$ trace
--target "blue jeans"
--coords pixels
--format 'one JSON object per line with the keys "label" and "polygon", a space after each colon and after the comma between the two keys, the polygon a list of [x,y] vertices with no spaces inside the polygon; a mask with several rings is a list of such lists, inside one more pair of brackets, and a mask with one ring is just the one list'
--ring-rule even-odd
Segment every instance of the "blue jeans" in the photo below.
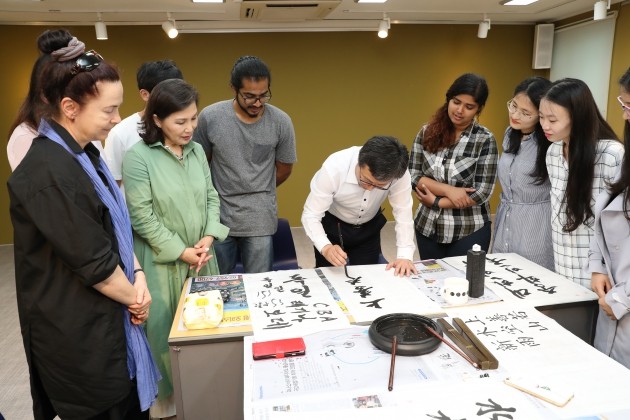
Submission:
{"label": "blue jeans", "polygon": [[272,235],[268,236],[242,237],[235,237],[229,236],[223,241],[216,241],[213,243],[219,269],[221,274],[228,274],[233,272],[240,256],[240,260],[243,265],[244,273],[256,273],[272,271],[273,257],[273,248]]}

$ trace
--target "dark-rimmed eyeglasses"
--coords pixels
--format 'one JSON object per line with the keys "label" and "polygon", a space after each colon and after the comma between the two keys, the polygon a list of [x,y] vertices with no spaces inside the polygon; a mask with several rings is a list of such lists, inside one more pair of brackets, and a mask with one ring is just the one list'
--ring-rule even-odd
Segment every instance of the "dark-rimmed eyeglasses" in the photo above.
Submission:
{"label": "dark-rimmed eyeglasses", "polygon": [[388,191],[392,185],[393,181],[391,182],[385,187],[373,184],[373,183],[364,179],[361,173],[361,171],[359,168],[359,182],[367,186],[370,186],[376,189],[384,191]]}
{"label": "dark-rimmed eyeglasses", "polygon": [[104,59],[101,55],[94,50],[89,50],[77,58],[71,70],[71,74],[75,75],[81,72],[89,72],[97,68]]}
{"label": "dark-rimmed eyeglasses", "polygon": [[618,101],[621,105],[623,111],[629,115],[630,115],[630,106],[626,105],[622,99],[621,95],[620,97],[619,95],[617,98]]}
{"label": "dark-rimmed eyeglasses", "polygon": [[241,97],[246,105],[252,105],[256,103],[258,100],[262,104],[268,103],[271,99],[272,95],[270,89],[266,94],[258,96],[249,94],[244,94],[239,91],[238,92],[238,93]]}

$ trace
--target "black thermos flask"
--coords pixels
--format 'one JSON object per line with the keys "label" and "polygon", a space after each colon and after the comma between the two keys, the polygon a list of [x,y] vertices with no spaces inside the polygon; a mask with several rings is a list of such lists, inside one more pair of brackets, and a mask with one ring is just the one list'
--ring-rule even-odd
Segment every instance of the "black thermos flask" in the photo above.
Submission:
{"label": "black thermos flask", "polygon": [[481,249],[480,245],[476,244],[467,253],[467,258],[466,277],[469,282],[469,296],[475,298],[483,296],[484,292],[485,270],[485,265],[486,253]]}

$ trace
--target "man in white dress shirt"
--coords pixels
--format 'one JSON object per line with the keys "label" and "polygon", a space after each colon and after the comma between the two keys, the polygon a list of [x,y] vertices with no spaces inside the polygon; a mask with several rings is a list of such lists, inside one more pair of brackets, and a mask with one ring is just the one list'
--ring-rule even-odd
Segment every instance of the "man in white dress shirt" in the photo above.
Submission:
{"label": "man in white dress shirt", "polygon": [[327,158],[322,167],[314,176],[311,182],[311,191],[305,203],[301,219],[306,233],[315,246],[316,267],[331,266],[377,264],[381,252],[380,232],[387,221],[382,212],[381,205],[387,197],[392,207],[395,223],[397,254],[396,260],[388,263],[386,269],[395,268],[395,275],[406,276],[417,272],[412,260],[415,249],[412,210],[411,179],[407,168],[409,159],[407,148],[393,137],[374,136],[361,147],[356,146],[336,152]]}
{"label": "man in white dress shirt", "polygon": [[[138,112],[134,113],[123,120],[111,130],[105,142],[105,160],[107,165],[119,186],[122,186],[122,164],[125,153],[136,143],[141,140],[140,136],[138,132],[142,127],[140,126],[145,109]],[[136,75],[139,94],[146,106],[151,92],[156,85],[162,81],[174,78],[183,79],[183,75],[181,71],[172,60],[161,60],[143,63],[138,70]]]}

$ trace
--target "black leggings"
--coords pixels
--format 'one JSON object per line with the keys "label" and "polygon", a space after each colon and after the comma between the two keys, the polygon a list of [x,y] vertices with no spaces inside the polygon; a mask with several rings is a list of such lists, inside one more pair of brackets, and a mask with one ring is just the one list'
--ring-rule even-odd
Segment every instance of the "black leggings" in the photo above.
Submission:
{"label": "black leggings", "polygon": [[487,221],[482,228],[463,238],[451,243],[442,244],[437,242],[433,239],[420,234],[416,230],[416,238],[419,252],[421,260],[432,259],[437,259],[458,256],[465,256],[475,243],[480,245],[482,250],[488,252],[491,239],[491,222]]}

